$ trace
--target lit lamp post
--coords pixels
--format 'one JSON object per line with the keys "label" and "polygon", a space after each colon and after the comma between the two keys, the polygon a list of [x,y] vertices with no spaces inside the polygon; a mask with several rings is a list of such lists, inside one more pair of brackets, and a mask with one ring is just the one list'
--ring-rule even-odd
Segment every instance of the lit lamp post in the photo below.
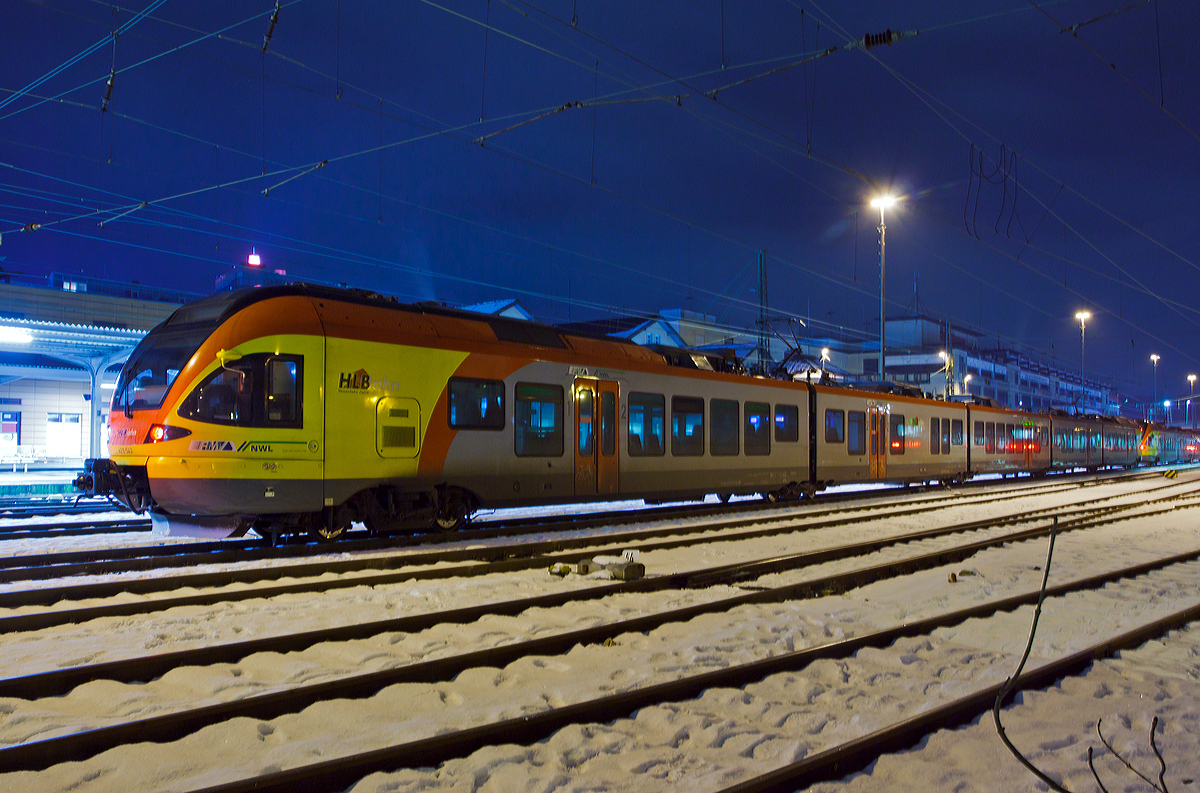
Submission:
{"label": "lit lamp post", "polygon": [[1165,423],[1169,425],[1170,421],[1170,410],[1171,404],[1170,400],[1164,400],[1163,404],[1164,408]]}
{"label": "lit lamp post", "polygon": [[1086,381],[1085,358],[1086,321],[1092,317],[1089,311],[1080,311],[1075,314],[1075,318],[1080,321],[1081,333],[1081,387],[1082,391],[1081,402],[1081,409],[1086,405]]}
{"label": "lit lamp post", "polygon": [[952,380],[953,382],[953,362],[952,357],[944,350],[938,352],[938,356],[944,363],[942,370],[945,376],[945,380],[944,399],[948,399],[950,395]]}
{"label": "lit lamp post", "polygon": [[878,208],[880,213],[880,223],[878,227],[880,234],[880,320],[881,340],[879,365],[881,383],[885,378],[886,332],[885,303],[886,284],[885,275],[885,253],[886,227],[884,219],[885,209],[890,208],[895,205],[897,199],[893,196],[885,194],[871,200],[870,205],[874,208]]}
{"label": "lit lamp post", "polygon": [[1188,406],[1187,415],[1185,422],[1190,424],[1191,421],[1190,416],[1190,406],[1191,402],[1194,397],[1194,385],[1197,379],[1197,375],[1193,374],[1189,374],[1187,377],[1191,391],[1190,397],[1187,403]]}
{"label": "lit lamp post", "polygon": [[1157,404],[1157,381],[1156,377],[1157,369],[1157,364],[1160,359],[1160,356],[1156,354],[1151,354],[1149,357],[1152,363],[1153,369],[1153,387],[1152,410],[1150,421],[1154,420],[1153,412],[1157,412],[1153,409]]}
{"label": "lit lamp post", "polygon": [[963,390],[965,393],[969,393],[969,389],[968,387],[969,383],[973,377],[971,374],[966,374],[963,379]]}
{"label": "lit lamp post", "polygon": [[822,382],[825,378],[825,364],[830,358],[830,348],[825,347],[821,349],[820,359],[821,361],[821,368]]}

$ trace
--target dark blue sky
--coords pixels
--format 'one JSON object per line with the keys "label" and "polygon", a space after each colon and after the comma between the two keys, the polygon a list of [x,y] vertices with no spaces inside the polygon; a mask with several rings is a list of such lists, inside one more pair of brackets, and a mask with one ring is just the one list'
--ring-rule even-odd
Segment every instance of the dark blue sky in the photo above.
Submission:
{"label": "dark blue sky", "polygon": [[[881,185],[906,197],[888,217],[888,313],[902,314],[913,301],[915,280],[927,312],[1078,362],[1077,309],[1089,308],[1087,369],[1150,389],[1149,352],[1160,353],[1159,390],[1166,397],[1187,394],[1186,373],[1200,370],[1200,255],[1196,191],[1200,167],[1200,5],[1182,0],[1150,2],[1065,33],[1059,30],[1119,10],[1129,2],[806,3],[801,0],[600,4],[592,0],[284,1],[265,58],[261,50],[274,3],[150,1],[129,8],[91,0],[12,0],[0,38],[0,253],[5,268],[36,275],[58,270],[206,292],[217,274],[255,248],[269,265],[301,278],[457,303],[515,296],[547,322],[681,306],[745,326],[755,319],[757,250],[766,249],[772,312],[807,317],[815,335],[871,333],[878,318],[878,217],[865,203]],[[810,63],[706,96],[709,91],[887,29],[920,33],[871,50],[840,49]],[[604,103],[572,108],[476,143],[475,139],[574,101]],[[101,41],[104,45],[26,92],[16,94]],[[99,112],[113,63],[117,71],[107,113]],[[111,41],[111,33],[151,6],[152,12]],[[281,184],[325,159],[329,165]]]}

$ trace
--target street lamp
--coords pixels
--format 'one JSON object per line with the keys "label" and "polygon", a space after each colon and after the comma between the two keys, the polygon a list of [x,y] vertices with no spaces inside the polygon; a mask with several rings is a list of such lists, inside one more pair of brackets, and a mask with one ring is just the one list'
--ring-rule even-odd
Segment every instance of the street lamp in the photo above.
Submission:
{"label": "street lamp", "polygon": [[830,358],[830,348],[825,347],[821,349],[821,366],[822,382],[825,378],[825,364]]}
{"label": "street lamp", "polygon": [[1169,425],[1170,421],[1170,410],[1171,404],[1170,400],[1164,400],[1163,404],[1164,408],[1165,423]]}
{"label": "street lamp", "polygon": [[1153,411],[1153,407],[1157,402],[1157,387],[1156,382],[1157,364],[1160,359],[1160,356],[1156,354],[1151,354],[1149,357],[1152,363],[1154,376],[1153,383],[1152,414],[1149,420],[1154,421]]}
{"label": "street lamp", "polygon": [[[1197,379],[1197,375],[1193,374],[1189,374],[1187,377],[1191,390],[1190,396],[1194,398],[1194,385]],[[1189,410],[1188,412],[1189,418],[1184,421],[1190,421],[1190,410],[1191,398],[1188,400]]]}
{"label": "street lamp", "polygon": [[953,363],[952,356],[943,350],[938,352],[938,356],[944,363],[942,370],[945,378],[944,399],[948,400],[950,394],[953,377]]}
{"label": "street lamp", "polygon": [[885,273],[885,251],[886,229],[884,217],[885,209],[893,207],[897,200],[894,196],[883,194],[871,200],[870,205],[874,208],[878,208],[880,213],[880,223],[878,227],[880,234],[880,323],[881,335],[880,358],[880,379],[882,383],[885,378],[886,332],[885,301],[886,286]]}
{"label": "street lamp", "polygon": [[968,385],[971,380],[973,376],[970,374],[966,374],[963,379],[963,389],[965,393],[969,393]]}
{"label": "street lamp", "polygon": [[1082,390],[1081,405],[1086,405],[1086,381],[1085,358],[1085,347],[1086,321],[1092,317],[1089,311],[1080,311],[1075,314],[1075,318],[1080,321],[1081,331],[1081,384]]}

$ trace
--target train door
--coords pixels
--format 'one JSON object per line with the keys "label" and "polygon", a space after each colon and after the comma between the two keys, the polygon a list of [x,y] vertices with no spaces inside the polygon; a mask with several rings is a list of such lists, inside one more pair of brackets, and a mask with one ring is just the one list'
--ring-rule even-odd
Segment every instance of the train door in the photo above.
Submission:
{"label": "train door", "polygon": [[618,430],[617,426],[619,387],[617,382],[578,378],[573,386],[576,430],[575,454],[575,492],[576,496],[612,494],[618,492],[619,480]]}
{"label": "train door", "polygon": [[884,406],[874,405],[868,407],[869,417],[869,477],[874,478],[884,478],[887,474],[887,445],[888,411]]}
{"label": "train door", "polygon": [[1025,422],[1022,428],[1022,438],[1021,442],[1023,447],[1024,469],[1028,471],[1033,468],[1034,449],[1037,432],[1032,422]]}

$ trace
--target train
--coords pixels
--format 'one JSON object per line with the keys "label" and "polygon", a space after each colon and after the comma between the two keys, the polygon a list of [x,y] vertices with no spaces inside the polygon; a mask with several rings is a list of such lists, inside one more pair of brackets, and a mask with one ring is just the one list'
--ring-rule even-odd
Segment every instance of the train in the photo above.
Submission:
{"label": "train", "polygon": [[377,533],[456,529],[480,509],[622,499],[654,502],[758,494],[771,500],[799,500],[838,483],[960,482],[982,474],[1014,475],[1192,460],[1200,458],[1200,438],[1193,431],[1119,418],[1013,411],[978,397],[931,399],[903,385],[849,386],[748,375],[721,355],[693,350],[658,351],[623,340],[571,332],[535,322],[476,314],[435,304],[406,304],[363,290],[295,284],[223,292],[182,306],[141,340],[120,371],[109,412],[109,458],[87,460],[74,485],[85,494],[109,496],[152,518],[156,531],[212,536],[307,534],[325,542],[339,538],[356,522]]}

